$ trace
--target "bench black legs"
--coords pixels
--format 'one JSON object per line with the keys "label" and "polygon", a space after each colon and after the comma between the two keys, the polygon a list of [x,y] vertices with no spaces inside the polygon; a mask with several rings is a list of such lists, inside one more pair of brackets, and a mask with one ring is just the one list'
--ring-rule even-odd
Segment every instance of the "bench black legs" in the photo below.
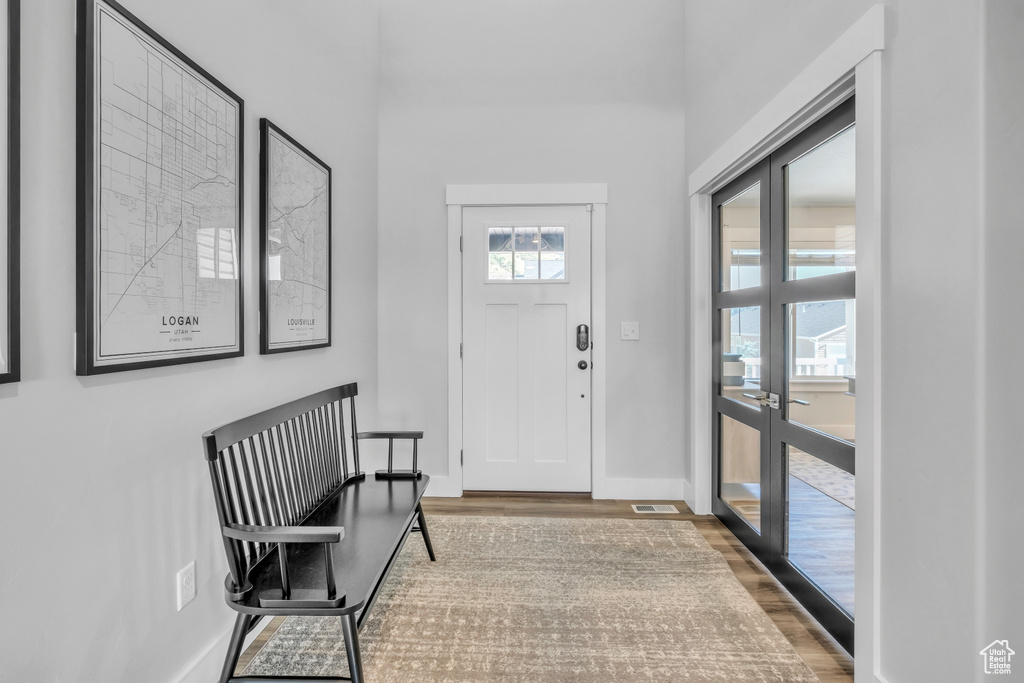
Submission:
{"label": "bench black legs", "polygon": [[228,683],[234,676],[234,671],[241,653],[245,638],[249,631],[252,621],[255,617],[245,614],[238,613],[236,617],[235,623],[229,644],[228,650],[220,679],[220,683]]}
{"label": "bench black legs", "polygon": [[[253,623],[259,617],[243,614],[237,614],[228,650],[219,683],[226,683],[239,680],[257,680],[247,677],[235,678],[234,673],[245,639]],[[352,683],[364,683],[361,659],[358,640],[358,627],[355,613],[351,613],[340,617],[350,674]]]}
{"label": "bench black legs", "polygon": [[417,509],[419,530],[421,531],[431,562],[436,560],[435,554],[430,539],[424,515],[421,504],[417,504]]}
{"label": "bench black legs", "polygon": [[340,617],[351,679],[352,683],[363,683],[363,677],[361,659],[358,640],[358,628],[356,618],[354,612]]}

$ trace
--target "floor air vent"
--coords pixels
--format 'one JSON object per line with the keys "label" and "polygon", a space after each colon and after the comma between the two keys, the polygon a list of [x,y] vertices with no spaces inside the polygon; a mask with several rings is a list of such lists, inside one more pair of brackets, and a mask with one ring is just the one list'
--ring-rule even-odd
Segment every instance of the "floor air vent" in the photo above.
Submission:
{"label": "floor air vent", "polygon": [[679,512],[675,506],[671,505],[657,505],[643,504],[637,505],[635,503],[632,507],[635,513],[666,513],[677,514]]}

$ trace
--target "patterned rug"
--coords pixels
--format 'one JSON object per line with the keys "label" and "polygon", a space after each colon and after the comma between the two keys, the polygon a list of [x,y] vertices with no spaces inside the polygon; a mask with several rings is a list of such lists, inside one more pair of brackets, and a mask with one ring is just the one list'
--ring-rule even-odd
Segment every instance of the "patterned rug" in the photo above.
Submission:
{"label": "patterned rug", "polygon": [[[360,635],[366,679],[372,683],[430,682],[435,683],[578,683],[594,681],[701,681],[813,683],[819,681],[736,578],[719,552],[711,548],[691,523],[665,520],[618,520],[437,516],[427,518],[438,562],[430,563],[419,537],[411,536]],[[347,675],[339,618],[289,617],[248,665],[244,675]]]}

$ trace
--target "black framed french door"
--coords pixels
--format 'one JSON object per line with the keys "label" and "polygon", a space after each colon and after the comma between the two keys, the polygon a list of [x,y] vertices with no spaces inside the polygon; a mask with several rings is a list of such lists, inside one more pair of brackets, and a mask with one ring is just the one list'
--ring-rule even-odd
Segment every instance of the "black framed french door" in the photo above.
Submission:
{"label": "black framed french door", "polygon": [[856,302],[855,147],[854,105],[852,97],[713,196],[713,338],[713,512],[747,545],[844,647],[853,652]]}

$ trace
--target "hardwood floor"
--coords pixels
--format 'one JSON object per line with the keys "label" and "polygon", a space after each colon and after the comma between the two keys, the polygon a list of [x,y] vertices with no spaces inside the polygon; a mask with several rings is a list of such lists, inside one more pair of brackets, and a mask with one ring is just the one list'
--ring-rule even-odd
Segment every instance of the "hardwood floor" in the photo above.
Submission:
{"label": "hardwood floor", "polygon": [[853,659],[810,616],[788,592],[716,517],[694,515],[683,501],[647,501],[593,500],[586,494],[551,494],[479,493],[467,492],[463,498],[424,498],[423,505],[426,514],[608,518],[634,519],[640,517],[629,506],[634,503],[673,504],[682,514],[671,515],[645,514],[644,518],[680,519],[692,522],[712,547],[721,552],[741,583],[754,598],[823,683],[853,683]]}
{"label": "hardwood floor", "polygon": [[[641,517],[683,520],[692,522],[712,547],[721,552],[739,580],[823,683],[853,683],[853,660],[810,616],[788,592],[732,534],[715,516],[696,516],[683,501],[592,500],[588,494],[551,494],[479,493],[467,492],[463,498],[423,498],[423,508],[428,517],[438,515],[525,516],[635,519],[640,517],[629,506],[634,503],[672,504],[680,510],[680,514],[646,514]],[[284,619],[280,617],[272,622],[240,658],[237,671],[243,670],[246,664]]]}

